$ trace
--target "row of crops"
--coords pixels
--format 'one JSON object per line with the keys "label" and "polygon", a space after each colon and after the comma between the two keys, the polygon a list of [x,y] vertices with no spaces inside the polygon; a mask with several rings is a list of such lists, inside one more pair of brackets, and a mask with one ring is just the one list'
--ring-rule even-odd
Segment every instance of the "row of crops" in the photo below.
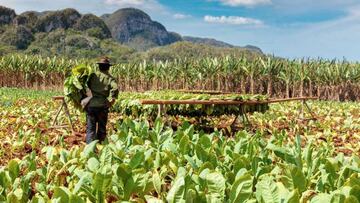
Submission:
{"label": "row of crops", "polygon": [[[159,118],[152,125],[142,119],[119,121],[120,113],[110,113],[108,141],[103,145],[95,143],[85,146],[82,141],[84,137],[77,137],[65,129],[50,129],[51,121],[58,105],[49,98],[56,93],[0,88],[1,101],[8,101],[0,104],[0,201],[13,202],[47,202],[51,200],[55,202],[225,202],[340,202],[360,202],[360,145],[360,103],[314,102],[310,104],[318,117],[316,121],[299,121],[298,103],[281,104],[272,104],[267,112],[250,115],[254,127],[245,131],[236,132],[229,138],[221,131],[216,130],[212,133],[206,133],[185,122],[176,129],[166,126]],[[77,132],[84,132],[84,115],[73,109],[71,109]],[[164,97],[174,97],[174,94],[164,93]],[[133,97],[145,97],[135,93]],[[236,99],[260,99],[256,97]],[[154,97],[150,94],[146,97],[150,99]]]}
{"label": "row of crops", "polygon": [[118,200],[136,202],[232,202],[236,203],[249,202],[277,203],[282,202],[360,202],[360,162],[358,156],[346,157],[342,154],[332,157],[332,149],[325,146],[319,149],[310,141],[302,148],[300,135],[296,135],[295,144],[286,144],[287,134],[274,134],[270,140],[265,140],[261,134],[251,134],[239,131],[233,139],[228,139],[218,132],[211,134],[204,134],[194,131],[192,126],[185,125],[180,129],[176,131],[164,127],[160,121],[156,123],[155,128],[149,128],[148,124],[143,122],[138,123],[128,120],[118,126],[117,132],[110,137],[110,144],[98,148],[98,152],[94,153],[96,146],[95,142],[82,149],[76,146],[69,150],[49,146],[41,150],[45,155],[42,168],[36,168],[38,157],[34,151],[22,160],[12,160],[0,170],[1,183],[0,200],[11,202],[25,202],[30,198],[35,202],[45,202],[51,199],[60,202],[109,202]]}
{"label": "row of crops", "polygon": [[[287,60],[266,56],[253,59],[229,57],[219,58],[207,58],[195,60],[183,59],[172,61],[147,61],[123,64],[116,64],[112,69],[112,74],[117,78],[122,91],[172,89],[201,89],[227,91],[255,94],[267,94],[273,97],[318,96],[325,99],[342,100],[359,100],[360,96],[358,91],[360,80],[360,64],[346,61],[315,59]],[[61,58],[44,58],[36,56],[11,55],[0,58],[0,86],[7,86],[44,88],[61,90],[66,76],[72,67],[81,64],[92,64],[96,61],[74,60],[68,60]]]}

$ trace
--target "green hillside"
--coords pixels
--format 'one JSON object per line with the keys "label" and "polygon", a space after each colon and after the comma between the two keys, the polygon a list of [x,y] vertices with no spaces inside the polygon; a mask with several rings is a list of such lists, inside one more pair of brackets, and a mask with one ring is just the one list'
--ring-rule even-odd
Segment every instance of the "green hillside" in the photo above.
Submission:
{"label": "green hillside", "polygon": [[219,41],[199,38],[184,37],[174,32],[170,32],[160,23],[152,20],[149,15],[138,9],[128,8],[120,9],[112,14],[106,14],[100,17],[92,14],[82,14],[75,10],[70,8],[62,10],[41,12],[29,11],[17,15],[13,9],[0,6],[0,56],[17,53],[31,55],[39,55],[47,57],[58,56],[69,58],[97,58],[105,55],[111,58],[116,62],[123,62],[146,59],[153,60],[163,60],[179,58],[195,58],[199,57],[233,55],[237,56],[244,55],[253,55],[262,54],[261,50],[255,47],[250,48],[233,46]]}

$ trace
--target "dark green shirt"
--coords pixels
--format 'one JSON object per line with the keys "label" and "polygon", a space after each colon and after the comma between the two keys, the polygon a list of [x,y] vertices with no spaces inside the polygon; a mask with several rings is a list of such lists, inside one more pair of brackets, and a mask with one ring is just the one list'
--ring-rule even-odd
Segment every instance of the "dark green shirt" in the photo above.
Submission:
{"label": "dark green shirt", "polygon": [[108,106],[110,100],[118,98],[117,97],[119,92],[116,80],[107,72],[98,71],[90,76],[89,83],[88,81],[88,86],[91,91],[93,96],[88,105],[90,107],[101,107]]}

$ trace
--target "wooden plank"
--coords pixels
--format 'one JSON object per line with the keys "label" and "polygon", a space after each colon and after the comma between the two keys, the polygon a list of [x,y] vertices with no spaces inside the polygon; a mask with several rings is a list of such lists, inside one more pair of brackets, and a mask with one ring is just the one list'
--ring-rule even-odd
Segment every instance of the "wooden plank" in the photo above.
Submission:
{"label": "wooden plank", "polygon": [[267,101],[266,103],[279,103],[283,102],[298,101],[316,100],[320,99],[317,97],[296,97],[298,98],[294,98],[278,99],[272,99]]}
{"label": "wooden plank", "polygon": [[221,95],[236,94],[241,95],[241,93],[237,92],[228,92],[216,91],[200,90],[178,90],[177,92],[187,93],[196,94],[204,94],[217,95]]}
{"label": "wooden plank", "polygon": [[262,101],[240,101],[220,100],[140,100],[141,104],[146,105],[155,105],[159,104],[166,105],[178,105],[182,104],[197,105],[195,104],[204,105],[242,105],[244,104],[249,105],[268,104],[273,103],[277,103],[293,101],[317,100],[319,98],[315,97],[301,97],[297,98],[279,99],[278,99]]}
{"label": "wooden plank", "polygon": [[176,100],[140,100],[141,104],[146,105],[154,105],[158,104],[167,105],[174,105],[187,104],[194,105],[198,104],[205,105],[237,105],[244,104],[244,102],[236,101],[217,100]]}

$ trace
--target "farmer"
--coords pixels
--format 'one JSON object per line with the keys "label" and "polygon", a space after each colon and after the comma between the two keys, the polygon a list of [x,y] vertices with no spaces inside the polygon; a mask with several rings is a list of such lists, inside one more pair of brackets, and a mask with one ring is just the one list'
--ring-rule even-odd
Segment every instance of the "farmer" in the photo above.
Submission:
{"label": "farmer", "polygon": [[86,111],[87,128],[86,131],[86,143],[88,144],[95,140],[104,141],[106,137],[106,128],[108,117],[109,108],[113,105],[119,93],[117,83],[115,79],[110,75],[109,70],[111,66],[110,62],[108,58],[103,58],[97,63],[100,70],[91,75],[89,79],[88,86],[91,92],[92,97],[87,105],[85,109]]}

